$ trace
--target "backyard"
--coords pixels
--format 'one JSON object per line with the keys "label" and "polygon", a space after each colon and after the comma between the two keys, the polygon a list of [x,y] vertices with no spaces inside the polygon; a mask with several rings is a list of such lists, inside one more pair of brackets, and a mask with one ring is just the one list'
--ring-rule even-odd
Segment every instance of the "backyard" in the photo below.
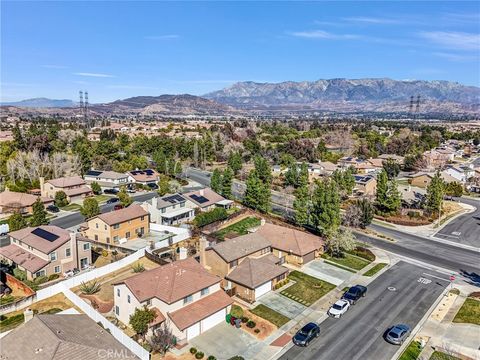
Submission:
{"label": "backyard", "polygon": [[252,313],[270,322],[275,325],[275,326],[280,327],[287,323],[290,319],[282,314],[262,304],[261,304],[249,311]]}
{"label": "backyard", "polygon": [[247,217],[220,230],[211,235],[215,236],[218,240],[224,240],[225,237],[233,237],[247,234],[249,229],[256,227],[260,225],[260,219],[253,217]]}
{"label": "backyard", "polygon": [[335,285],[303,273],[298,271],[292,271],[287,277],[296,283],[281,291],[281,294],[308,307],[336,287]]}
{"label": "backyard", "polygon": [[465,301],[453,320],[454,323],[469,323],[473,324],[480,325],[480,300],[474,298],[469,297]]}

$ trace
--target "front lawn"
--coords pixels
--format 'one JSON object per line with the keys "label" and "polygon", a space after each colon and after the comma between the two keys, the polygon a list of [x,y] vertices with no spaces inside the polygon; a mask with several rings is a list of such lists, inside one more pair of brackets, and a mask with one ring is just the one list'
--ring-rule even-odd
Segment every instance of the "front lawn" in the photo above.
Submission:
{"label": "front lawn", "polygon": [[374,275],[388,265],[389,264],[383,263],[379,263],[364,273],[363,276],[367,276],[370,277]]}
{"label": "front lawn", "polygon": [[60,210],[69,211],[79,211],[81,209],[81,205],[74,203],[72,203],[60,208],[62,209]]}
{"label": "front lawn", "polygon": [[407,348],[404,351],[400,357],[399,360],[416,360],[418,357],[422,349],[421,350],[420,342],[416,341],[411,341]]}
{"label": "front lawn", "polygon": [[298,271],[292,271],[288,276],[289,279],[295,281],[296,283],[281,291],[281,294],[308,307],[336,287],[335,285],[303,273]]}
{"label": "front lawn", "polygon": [[213,234],[218,239],[223,241],[226,235],[232,236],[233,235],[238,236],[247,234],[249,229],[256,227],[260,225],[260,219],[253,217],[247,217],[222,229],[218,231]]}
{"label": "front lawn", "polygon": [[451,355],[438,351],[434,351],[429,360],[461,360],[458,357]]}
{"label": "front lawn", "polygon": [[371,262],[364,259],[357,256],[346,253],[345,252],[343,257],[334,257],[324,253],[323,255],[322,253],[322,258],[346,267],[357,270],[361,270],[362,269],[369,264]]}
{"label": "front lawn", "polygon": [[473,324],[480,325],[480,300],[472,298],[467,298],[453,320],[453,322],[458,323],[469,323]]}
{"label": "front lawn", "polygon": [[274,310],[262,304],[261,304],[249,311],[252,313],[274,324],[275,326],[280,327],[287,323],[290,319],[282,314],[281,314]]}

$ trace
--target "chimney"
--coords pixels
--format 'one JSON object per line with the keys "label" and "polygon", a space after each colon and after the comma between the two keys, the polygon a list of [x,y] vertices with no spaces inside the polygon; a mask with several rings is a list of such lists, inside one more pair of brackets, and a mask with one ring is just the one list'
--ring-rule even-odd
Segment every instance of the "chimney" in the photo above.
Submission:
{"label": "chimney", "polygon": [[45,194],[44,188],[44,186],[45,180],[44,182],[44,177],[39,177],[39,182],[40,186],[41,196],[47,196],[43,194]]}
{"label": "chimney", "polygon": [[206,263],[205,258],[205,251],[208,245],[208,242],[206,238],[203,235],[200,237],[199,244],[200,260],[200,264],[205,267]]}
{"label": "chimney", "polygon": [[24,312],[24,321],[25,323],[31,320],[34,316],[34,312],[29,308],[27,308]]}
{"label": "chimney", "polygon": [[204,196],[204,189],[200,189],[199,191],[199,195],[202,196]]}
{"label": "chimney", "polygon": [[152,198],[152,206],[155,210],[157,208],[158,200],[156,196]]}

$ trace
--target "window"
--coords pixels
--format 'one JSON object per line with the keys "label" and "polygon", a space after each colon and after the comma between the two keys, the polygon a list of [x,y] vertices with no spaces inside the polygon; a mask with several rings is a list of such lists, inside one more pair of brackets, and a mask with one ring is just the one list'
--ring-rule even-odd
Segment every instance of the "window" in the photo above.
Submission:
{"label": "window", "polygon": [[183,303],[184,305],[193,301],[193,297],[194,296],[190,295],[188,296],[183,299]]}
{"label": "window", "polygon": [[180,203],[180,205],[181,209],[183,207],[185,207],[185,203]]}
{"label": "window", "polygon": [[144,221],[145,216],[141,216],[140,220],[141,218],[141,221]]}
{"label": "window", "polygon": [[120,225],[121,224],[114,224],[113,227],[113,229],[119,229]]}
{"label": "window", "polygon": [[141,227],[140,231],[140,235],[141,233],[143,236],[144,232],[144,227]]}
{"label": "window", "polygon": [[151,306],[151,299],[148,299],[146,302],[146,306]]}
{"label": "window", "polygon": [[175,209],[176,207],[175,203],[172,207],[172,209]]}
{"label": "window", "polygon": [[107,225],[104,225],[104,230],[107,230]]}
{"label": "window", "polygon": [[119,313],[119,306],[115,306],[115,313],[118,317]]}
{"label": "window", "polygon": [[131,303],[131,300],[130,295],[127,295],[127,302],[130,303]]}
{"label": "window", "polygon": [[90,244],[88,243],[84,243],[83,246],[83,250],[86,251],[90,249]]}
{"label": "window", "polygon": [[130,238],[130,232],[126,232],[125,236],[127,239]]}
{"label": "window", "polygon": [[94,238],[97,242],[98,240],[98,235],[96,234],[95,233]]}
{"label": "window", "polygon": [[209,293],[209,287],[207,287],[201,290],[201,296],[208,295]]}
{"label": "window", "polygon": [[57,256],[56,252],[52,252],[51,254],[50,252],[50,260],[53,261],[57,260]]}
{"label": "window", "polygon": [[70,257],[71,255],[71,250],[70,248],[66,248],[65,251],[65,255],[66,257]]}
{"label": "window", "polygon": [[60,273],[61,271],[61,266],[55,266],[54,269],[55,274],[56,273]]}
{"label": "window", "polygon": [[234,267],[238,265],[238,260],[235,260],[230,262],[230,267]]}
{"label": "window", "polygon": [[35,277],[45,276],[46,274],[45,270],[39,270],[41,271],[37,271],[35,274]]}
{"label": "window", "polygon": [[98,223],[97,222],[96,225],[95,223],[97,230],[99,227]]}
{"label": "window", "polygon": [[120,289],[117,289],[117,297],[120,297]]}
{"label": "window", "polygon": [[114,242],[118,242],[119,238],[119,236],[114,236],[113,238]]}
{"label": "window", "polygon": [[161,211],[163,213],[167,212],[166,211],[166,208],[162,208]]}

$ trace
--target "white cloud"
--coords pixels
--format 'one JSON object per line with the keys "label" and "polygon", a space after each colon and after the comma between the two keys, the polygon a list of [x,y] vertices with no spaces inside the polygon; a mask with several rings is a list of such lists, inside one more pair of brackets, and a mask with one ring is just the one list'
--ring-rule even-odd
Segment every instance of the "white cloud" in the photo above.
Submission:
{"label": "white cloud", "polygon": [[349,22],[353,22],[371,24],[399,24],[403,22],[401,20],[395,19],[379,17],[346,17],[348,18],[343,18],[341,19]]}
{"label": "white cloud", "polygon": [[69,67],[62,65],[61,65],[45,64],[47,65],[41,65],[41,67],[51,69],[65,69]]}
{"label": "white cloud", "polygon": [[341,40],[346,40],[357,39],[361,38],[361,36],[353,34],[336,34],[321,30],[309,30],[311,31],[290,32],[289,35],[297,37],[315,39]]}
{"label": "white cloud", "polygon": [[97,73],[81,72],[77,72],[72,74],[75,75],[88,77],[92,77],[107,78],[112,78],[116,76],[114,76],[109,74]]}
{"label": "white cloud", "polygon": [[473,50],[480,51],[480,34],[460,32],[436,31],[432,31],[430,32],[420,32],[419,36],[431,42],[443,47],[455,49],[468,50]]}
{"label": "white cloud", "polygon": [[167,40],[180,38],[180,35],[176,34],[164,34],[166,35],[161,35],[145,36],[145,39],[150,40]]}
{"label": "white cloud", "polygon": [[460,54],[450,53],[440,52],[436,52],[432,55],[444,58],[451,61],[460,62],[472,61],[476,61],[480,58],[477,56],[466,55]]}

